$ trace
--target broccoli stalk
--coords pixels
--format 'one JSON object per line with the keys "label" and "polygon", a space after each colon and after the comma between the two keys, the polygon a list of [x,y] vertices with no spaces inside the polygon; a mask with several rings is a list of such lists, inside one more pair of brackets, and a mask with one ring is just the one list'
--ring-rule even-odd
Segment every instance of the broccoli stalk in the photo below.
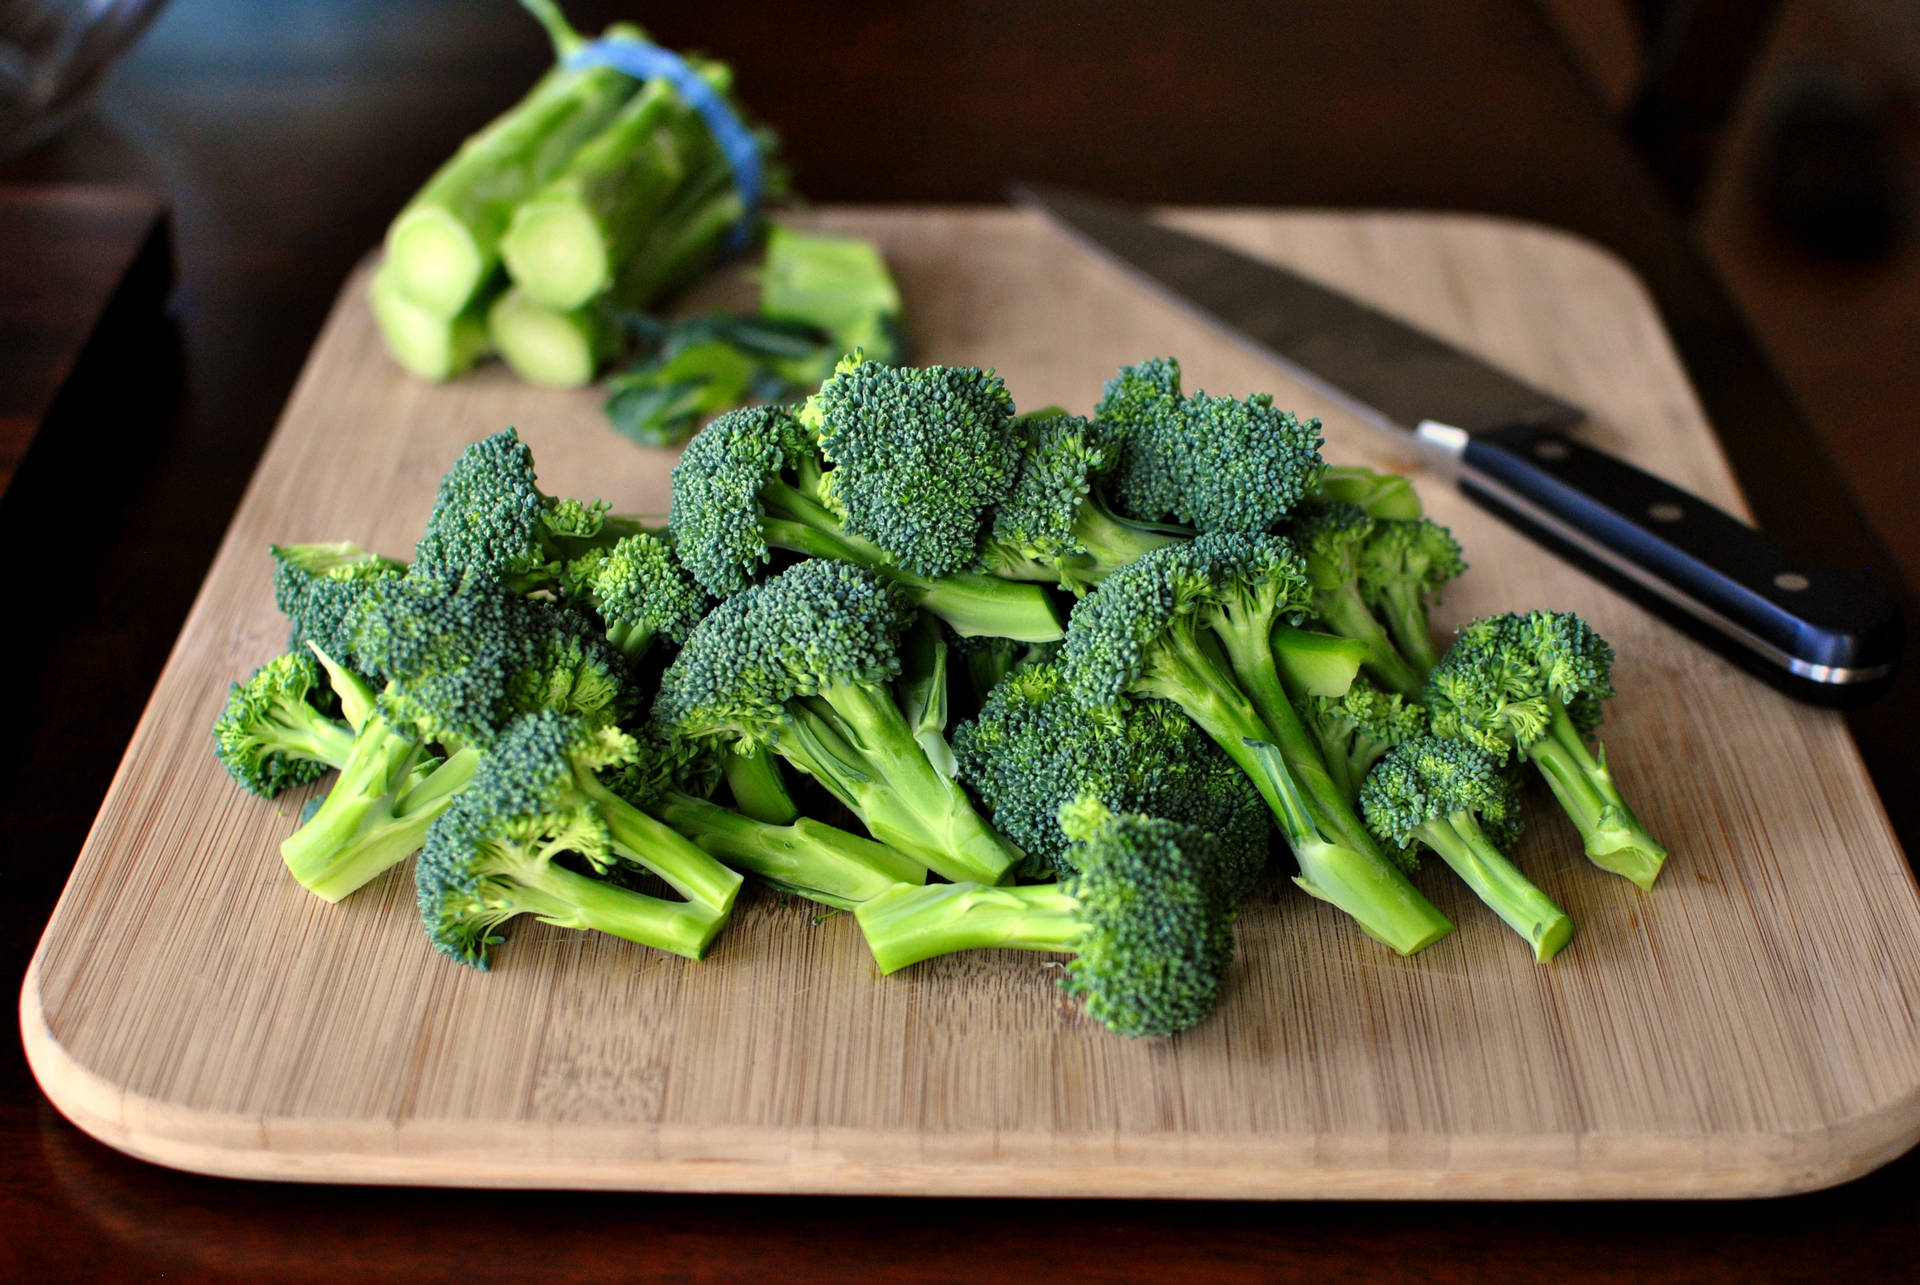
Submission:
{"label": "broccoli stalk", "polygon": [[1430,675],[1427,697],[1434,733],[1471,742],[1501,759],[1515,751],[1538,769],[1581,834],[1588,859],[1644,888],[1652,888],[1666,857],[1666,849],[1647,832],[1616,786],[1603,749],[1597,753],[1588,747],[1587,737],[1600,723],[1602,703],[1611,696],[1612,649],[1589,625],[1572,613],[1537,611],[1486,618],[1467,625]]}
{"label": "broccoli stalk", "polygon": [[1549,960],[1572,939],[1573,921],[1501,852],[1518,840],[1521,824],[1517,788],[1488,754],[1466,742],[1423,735],[1391,750],[1366,778],[1360,795],[1367,823],[1384,841],[1404,848],[1417,843],[1437,852],[1474,892],[1533,947],[1538,962]]}
{"label": "broccoli stalk", "polygon": [[678,554],[694,578],[718,598],[737,593],[757,577],[775,548],[867,566],[899,584],[913,603],[940,617],[958,633],[1033,641],[1055,640],[1062,631],[1059,611],[1044,588],[970,571],[988,513],[1010,488],[1018,451],[1005,385],[989,372],[943,368],[905,369],[885,365],[850,357],[798,413],[758,406],[718,417],[692,440],[675,468],[669,524]]}
{"label": "broccoli stalk", "polygon": [[883,845],[804,816],[786,824],[769,824],[683,792],[668,792],[651,805],[651,812],[724,864],[750,873],[776,888],[838,908],[848,909],[898,886],[925,884],[927,867]]}
{"label": "broccoli stalk", "polygon": [[996,883],[1021,855],[978,814],[959,785],[931,761],[915,725],[902,709],[892,687],[902,668],[898,642],[910,615],[891,583],[864,567],[812,559],[723,601],[696,626],[661,681],[654,717],[671,734],[701,744],[752,750],[765,747],[815,779],[860,817],[873,837],[950,878]]}
{"label": "broccoli stalk", "polygon": [[1232,960],[1234,898],[1222,887],[1210,836],[1195,828],[1138,814],[1116,815],[1089,799],[1064,808],[1060,823],[1076,845],[1073,876],[1060,883],[997,888],[965,883],[890,890],[859,905],[854,912],[881,973],[892,973],[913,963],[956,951],[994,947],[1072,953],[1061,988],[1084,999],[1087,1013],[1121,1035],[1173,1035],[1204,1020],[1216,1004]]}
{"label": "broccoli stalk", "polygon": [[489,277],[461,310],[448,317],[416,303],[405,291],[391,265],[383,263],[370,281],[369,298],[375,320],[391,355],[404,369],[423,379],[440,383],[462,373],[494,352],[487,322],[489,311],[502,287],[497,278]]}
{"label": "broccoli stalk", "polygon": [[[627,734],[549,709],[514,719],[490,748],[480,772],[434,825],[415,872],[421,914],[436,949],[463,963],[485,969],[501,923],[522,913],[567,928],[594,929],[690,958],[700,959],[730,915],[742,878],[669,826],[628,803],[598,779],[600,770],[634,767],[641,747]],[[620,861],[641,867],[661,877],[686,900],[675,903],[602,881]],[[555,862],[570,853],[595,872],[590,876]]]}
{"label": "broccoli stalk", "polygon": [[791,824],[800,814],[788,791],[777,761],[764,747],[745,752],[724,746],[720,752],[720,765],[736,810],[753,819],[777,825]]}
{"label": "broccoli stalk", "polygon": [[[1452,927],[1376,846],[1321,763],[1315,745],[1292,708],[1273,657],[1272,639],[1276,622],[1303,608],[1310,592],[1303,563],[1283,539],[1258,535],[1208,534],[1148,555],[1116,573],[1075,607],[1062,653],[1062,668],[1078,702],[1092,710],[1109,710],[1129,698],[1152,697],[1172,702],[1193,719],[1250,778],[1289,837],[1309,843],[1300,856],[1304,880],[1356,920],[1365,931],[1406,955],[1443,937]],[[1303,805],[1314,825],[1298,824]]]}
{"label": "broccoli stalk", "polygon": [[1364,466],[1348,465],[1329,465],[1308,498],[1315,502],[1355,504],[1375,519],[1416,520],[1423,516],[1422,505],[1409,480],[1398,474],[1377,472]]}

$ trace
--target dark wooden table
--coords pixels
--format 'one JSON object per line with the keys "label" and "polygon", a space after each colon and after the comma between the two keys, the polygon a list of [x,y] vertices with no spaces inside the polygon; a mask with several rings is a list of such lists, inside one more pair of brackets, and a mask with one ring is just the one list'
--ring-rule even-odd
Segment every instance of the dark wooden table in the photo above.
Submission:
{"label": "dark wooden table", "polygon": [[[813,3],[646,7],[657,39],[727,54],[745,98],[781,125],[801,188],[820,200],[992,201],[1018,175],[1149,201],[1442,208],[1495,212],[1569,227],[1619,252],[1648,282],[1761,520],[1783,541],[1837,562],[1886,565],[1859,514],[1638,159],[1603,114],[1550,29],[1526,0],[1380,0],[1351,4],[894,3]],[[0,538],[20,579],[6,639],[12,735],[0,740],[7,859],[0,868],[0,975],[18,980],[204,568],[341,279],[432,165],[528,84],[546,58],[538,33],[507,0],[176,0],[88,118],[55,144],[0,166],[0,187],[55,181],[146,184],[173,204],[179,281],[171,313],[126,344],[116,371],[47,423],[0,507]],[[123,1157],[70,1128],[40,1096],[16,1050],[0,1063],[0,1278],[470,1279],[491,1275],[900,1280],[1365,1278],[1388,1272],[1430,1279],[1826,1277],[1908,1271],[1920,1246],[1920,1160],[1912,1156],[1839,1191],[1765,1203],[1620,1205],[1298,1205],[1008,1202],[418,1191],[249,1184],[177,1174]],[[1853,725],[1909,852],[1920,852],[1912,785],[1920,781],[1920,681],[1910,678]],[[583,26],[599,25],[617,6],[572,4]]]}

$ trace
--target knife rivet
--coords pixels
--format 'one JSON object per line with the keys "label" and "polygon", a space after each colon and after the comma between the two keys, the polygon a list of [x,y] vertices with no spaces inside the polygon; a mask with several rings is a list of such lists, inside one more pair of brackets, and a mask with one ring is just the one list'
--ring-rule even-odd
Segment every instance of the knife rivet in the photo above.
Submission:
{"label": "knife rivet", "polygon": [[1660,502],[1649,507],[1648,516],[1657,522],[1668,523],[1677,522],[1685,516],[1684,510],[1677,504],[1669,502]]}
{"label": "knife rivet", "polygon": [[1533,452],[1538,458],[1554,461],[1565,460],[1570,454],[1570,449],[1566,443],[1550,438],[1534,443]]}
{"label": "knife rivet", "polygon": [[1804,591],[1810,587],[1811,581],[1804,575],[1793,572],[1782,572],[1773,577],[1772,583],[1777,588],[1783,591],[1792,592]]}

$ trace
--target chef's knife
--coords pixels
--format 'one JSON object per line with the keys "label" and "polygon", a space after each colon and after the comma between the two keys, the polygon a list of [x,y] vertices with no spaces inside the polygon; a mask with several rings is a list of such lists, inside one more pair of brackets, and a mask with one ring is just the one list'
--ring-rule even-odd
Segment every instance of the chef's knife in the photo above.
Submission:
{"label": "chef's knife", "polygon": [[1797,559],[1730,514],[1625,462],[1584,445],[1565,431],[1585,417],[1582,410],[1507,375],[1423,331],[1304,277],[1211,241],[1151,221],[1128,207],[1052,189],[1019,185],[1013,199],[1039,210],[1076,239],[1278,361],[1297,378],[1452,472],[1467,495],[1502,518],[1592,569],[1726,653],[1799,695],[1828,701],[1891,676],[1900,657],[1903,625],[1891,597],[1866,575]]}

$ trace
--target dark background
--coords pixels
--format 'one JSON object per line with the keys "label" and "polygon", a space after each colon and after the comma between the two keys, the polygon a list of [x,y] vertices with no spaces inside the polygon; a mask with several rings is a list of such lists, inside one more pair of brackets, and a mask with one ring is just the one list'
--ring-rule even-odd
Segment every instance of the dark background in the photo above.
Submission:
{"label": "dark background", "polygon": [[[1363,3],[902,3],[569,4],[583,29],[635,12],[663,44],[717,51],[735,65],[741,97],[781,127],[799,187],[817,201],[994,201],[1015,175],[1146,201],[1458,209],[1537,219],[1583,233],[1624,256],[1647,280],[1763,524],[1786,544],[1888,574],[1920,548],[1916,251],[1902,212],[1915,170],[1909,6],[1860,0],[1788,0],[1758,22],[1710,4],[1369,0]],[[0,166],[0,191],[44,182],[131,181],[162,189],[171,203],[178,278],[170,310],[113,352],[112,376],[66,392],[0,505],[0,546],[12,550],[23,608],[5,635],[12,736],[0,739],[0,807],[8,849],[0,875],[0,975],[17,980],[228,517],[340,282],[422,178],[478,125],[519,96],[548,58],[540,32],[508,0],[175,0],[87,116],[61,138]],[[1911,1269],[1920,1164],[1912,1157],[1835,1193],[1741,1205],[1379,1206],[910,1201],[418,1192],[245,1184],[176,1174],[118,1156],[61,1122],[14,1053],[0,1070],[0,1278],[386,1275],[402,1279],[567,1272],[718,1280],[771,1270],[800,1280],[870,1273],[903,1280],[959,1280],[1019,1272],[1091,1279],[1316,1276],[1707,1278]],[[1826,237],[1778,199],[1782,122],[1809,76],[1850,88],[1889,173],[1891,233]],[[1909,852],[1916,844],[1915,682],[1853,723]],[[1705,38],[1670,19],[1689,6],[1709,12]]]}

